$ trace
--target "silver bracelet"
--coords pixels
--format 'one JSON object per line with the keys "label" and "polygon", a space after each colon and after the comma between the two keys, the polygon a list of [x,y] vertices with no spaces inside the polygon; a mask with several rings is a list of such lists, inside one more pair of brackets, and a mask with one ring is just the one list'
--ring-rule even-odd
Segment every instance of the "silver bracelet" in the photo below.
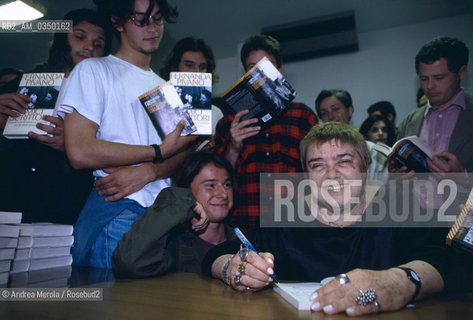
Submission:
{"label": "silver bracelet", "polygon": [[229,272],[228,272],[231,261],[234,256],[233,254],[231,257],[229,257],[224,266],[222,270],[222,280],[229,286],[231,286],[229,274]]}

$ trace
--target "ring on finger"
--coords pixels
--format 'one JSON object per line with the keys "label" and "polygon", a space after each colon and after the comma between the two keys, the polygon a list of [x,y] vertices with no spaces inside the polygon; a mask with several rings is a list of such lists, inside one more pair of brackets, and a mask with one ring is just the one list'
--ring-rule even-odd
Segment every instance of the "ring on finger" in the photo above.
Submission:
{"label": "ring on finger", "polygon": [[245,275],[246,264],[247,266],[247,261],[244,261],[240,263],[238,267],[238,269],[239,273],[243,275],[244,273]]}
{"label": "ring on finger", "polygon": [[242,262],[245,262],[249,253],[249,249],[245,247],[243,248],[241,248],[238,254],[239,254],[239,257]]}
{"label": "ring on finger", "polygon": [[234,276],[234,280],[237,285],[241,285],[242,274],[241,276],[241,274],[237,274]]}
{"label": "ring on finger", "polygon": [[[376,301],[377,301],[377,295],[375,290],[370,288],[370,289],[364,291],[360,290],[359,293],[356,298],[356,302],[358,305],[362,305],[365,306]],[[378,304],[379,306],[379,301]]]}
{"label": "ring on finger", "polygon": [[378,300],[374,300],[373,302],[377,309],[378,314],[380,311],[381,313],[381,306]]}
{"label": "ring on finger", "polygon": [[342,274],[337,275],[336,278],[340,283],[342,286],[350,282],[350,280],[348,276],[346,274],[342,273]]}

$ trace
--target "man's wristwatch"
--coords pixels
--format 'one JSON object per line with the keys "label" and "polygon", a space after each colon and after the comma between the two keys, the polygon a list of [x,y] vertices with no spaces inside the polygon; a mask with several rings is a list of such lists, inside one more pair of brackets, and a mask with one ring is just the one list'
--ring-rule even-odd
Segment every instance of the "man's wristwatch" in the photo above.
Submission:
{"label": "man's wristwatch", "polygon": [[160,162],[164,160],[161,151],[160,146],[156,144],[152,144],[151,147],[153,147],[155,152],[155,156],[152,162],[155,163]]}
{"label": "man's wristwatch", "polygon": [[421,280],[419,276],[415,271],[410,268],[404,267],[395,267],[405,271],[408,279],[416,286],[416,289],[414,295],[410,301],[409,300],[409,304],[414,302],[415,299],[418,295],[420,291],[422,285]]}

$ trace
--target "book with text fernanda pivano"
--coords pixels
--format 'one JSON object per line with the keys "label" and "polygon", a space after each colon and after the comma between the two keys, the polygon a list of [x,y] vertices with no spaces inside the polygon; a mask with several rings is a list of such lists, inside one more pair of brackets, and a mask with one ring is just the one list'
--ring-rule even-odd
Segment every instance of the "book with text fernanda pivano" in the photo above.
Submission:
{"label": "book with text fernanda pivano", "polygon": [[25,73],[22,77],[17,92],[33,99],[28,105],[27,113],[14,117],[10,116],[7,121],[3,133],[6,138],[13,139],[27,139],[30,131],[34,132],[41,135],[47,135],[45,131],[35,128],[38,122],[50,124],[42,118],[47,115],[53,115],[55,106],[64,77],[64,73]]}

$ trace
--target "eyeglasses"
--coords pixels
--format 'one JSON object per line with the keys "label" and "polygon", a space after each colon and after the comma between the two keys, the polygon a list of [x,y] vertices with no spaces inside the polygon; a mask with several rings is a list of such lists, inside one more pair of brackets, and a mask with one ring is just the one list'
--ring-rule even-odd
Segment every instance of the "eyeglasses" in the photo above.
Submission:
{"label": "eyeglasses", "polygon": [[144,13],[134,13],[130,18],[137,27],[143,27],[149,25],[150,25],[150,21],[151,21],[156,25],[160,26],[163,25],[163,18],[161,14],[160,13],[156,13],[155,15],[147,17]]}

